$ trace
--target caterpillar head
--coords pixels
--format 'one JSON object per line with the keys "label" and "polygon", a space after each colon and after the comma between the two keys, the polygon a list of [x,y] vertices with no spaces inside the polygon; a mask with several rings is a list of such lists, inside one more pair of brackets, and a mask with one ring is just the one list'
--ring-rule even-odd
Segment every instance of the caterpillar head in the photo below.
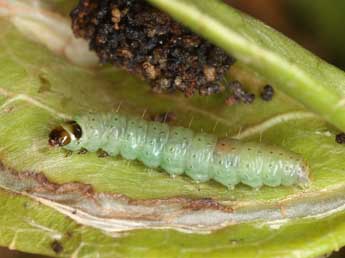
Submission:
{"label": "caterpillar head", "polygon": [[69,121],[67,122],[62,124],[51,131],[49,135],[49,144],[52,146],[61,146],[59,147],[65,146],[76,140],[80,139],[82,135],[82,130],[79,124],[75,121]]}

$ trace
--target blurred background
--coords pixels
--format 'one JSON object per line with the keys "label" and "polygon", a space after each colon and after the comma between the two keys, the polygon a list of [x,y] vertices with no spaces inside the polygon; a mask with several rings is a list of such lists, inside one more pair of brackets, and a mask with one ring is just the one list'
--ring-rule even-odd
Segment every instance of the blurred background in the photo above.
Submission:
{"label": "blurred background", "polygon": [[[333,0],[329,1],[325,0],[224,0],[229,4],[257,18],[291,38],[309,50],[322,58],[344,70],[345,70],[345,15],[345,0]],[[43,258],[45,256],[31,255],[9,250],[5,248],[0,248],[0,258]],[[336,258],[345,257],[345,249],[342,249],[334,253],[329,257]]]}
{"label": "blurred background", "polygon": [[345,22],[345,0],[333,0],[329,1],[323,0],[224,0],[229,4],[261,20],[267,24],[293,39],[303,46],[329,62],[345,70],[345,32],[344,28]]}

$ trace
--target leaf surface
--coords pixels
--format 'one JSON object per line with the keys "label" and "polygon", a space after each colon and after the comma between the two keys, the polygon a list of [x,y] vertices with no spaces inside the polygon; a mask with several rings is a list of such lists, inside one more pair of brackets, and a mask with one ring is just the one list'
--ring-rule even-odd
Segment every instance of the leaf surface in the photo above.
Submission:
{"label": "leaf surface", "polygon": [[[125,257],[228,257],[230,253],[235,257],[315,257],[337,249],[345,244],[342,206],[344,205],[345,174],[344,147],[334,142],[336,130],[317,116],[312,115],[297,102],[278,90],[271,103],[258,99],[251,105],[240,104],[228,107],[224,103],[228,93],[210,97],[195,97],[187,99],[181,95],[160,95],[152,93],[146,84],[125,72],[110,67],[89,69],[70,64],[67,60],[28,40],[6,19],[1,19],[0,26],[3,31],[0,36],[0,160],[2,164],[0,171],[0,185],[8,191],[0,191],[0,199],[2,210],[0,244],[25,251],[57,256],[52,247],[54,239],[64,247],[59,255],[69,257]],[[278,145],[301,154],[310,163],[312,183],[308,189],[288,187],[271,188],[265,187],[257,191],[245,186],[239,186],[232,192],[213,182],[198,185],[186,177],[171,178],[155,170],[149,170],[138,162],[130,162],[117,158],[99,159],[95,153],[67,156],[63,150],[50,148],[47,143],[49,131],[65,119],[84,112],[115,111],[119,106],[122,113],[140,115],[145,111],[147,116],[169,111],[175,113],[177,118],[173,125],[189,126],[196,131],[204,131],[221,136],[235,136],[243,140],[260,141]],[[84,193],[88,193],[106,202],[120,194],[138,202],[183,198],[198,200],[211,198],[220,204],[234,208],[234,214],[238,217],[234,224],[206,234],[179,232],[172,229],[145,229],[130,231],[124,234],[107,231],[99,225],[106,219],[102,214],[107,206],[83,206],[88,200]],[[240,63],[232,69],[231,76],[244,82],[247,87],[257,93],[267,82]],[[341,72],[321,62],[320,73],[334,79],[344,76]],[[78,181],[82,186],[91,185],[93,191],[81,192],[79,185],[73,185],[75,193],[59,186]],[[250,32],[252,27],[271,31],[250,18],[240,16],[254,24],[245,26]],[[328,87],[321,84],[322,89],[337,94],[341,94],[342,86]],[[96,219],[91,224],[80,212],[92,210]],[[284,76],[275,66],[266,76],[270,81],[275,72]],[[277,89],[284,89],[283,81],[275,81]],[[238,17],[238,12],[229,11],[228,16]],[[291,220],[276,222],[279,217],[287,217]],[[306,75],[313,77],[316,73],[305,70]],[[66,212],[66,206],[78,211]],[[272,69],[268,63],[260,72],[266,69]],[[314,64],[305,59],[305,66]],[[272,37],[276,37],[275,32],[268,32]],[[261,45],[259,36],[257,42],[257,48]],[[289,54],[280,57],[289,60]],[[189,4],[198,4],[191,1],[184,1]],[[325,217],[321,213],[332,214]]]}

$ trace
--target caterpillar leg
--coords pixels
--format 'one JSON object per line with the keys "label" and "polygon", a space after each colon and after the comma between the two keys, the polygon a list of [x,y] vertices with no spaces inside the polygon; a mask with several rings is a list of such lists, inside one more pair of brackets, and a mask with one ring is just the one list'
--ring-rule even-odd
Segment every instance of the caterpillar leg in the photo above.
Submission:
{"label": "caterpillar leg", "polygon": [[233,191],[235,189],[235,185],[226,185],[226,186],[229,191]]}
{"label": "caterpillar leg", "polygon": [[71,156],[73,153],[73,151],[64,149],[65,155],[64,155],[66,158]]}
{"label": "caterpillar leg", "polygon": [[78,154],[84,154],[88,153],[88,150],[84,148],[81,148],[78,152]]}
{"label": "caterpillar leg", "polygon": [[105,151],[101,149],[100,148],[97,152],[97,156],[100,158],[105,158],[109,156],[109,154]]}

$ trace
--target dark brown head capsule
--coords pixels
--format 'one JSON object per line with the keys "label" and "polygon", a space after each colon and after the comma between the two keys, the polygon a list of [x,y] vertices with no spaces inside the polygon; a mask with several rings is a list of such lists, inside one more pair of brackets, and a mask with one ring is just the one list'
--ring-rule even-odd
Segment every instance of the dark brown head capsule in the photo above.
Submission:
{"label": "dark brown head capsule", "polygon": [[80,126],[74,121],[69,121],[52,130],[49,135],[49,141],[48,141],[51,146],[65,146],[69,144],[70,143],[72,139],[80,139],[82,135],[82,130]]}

